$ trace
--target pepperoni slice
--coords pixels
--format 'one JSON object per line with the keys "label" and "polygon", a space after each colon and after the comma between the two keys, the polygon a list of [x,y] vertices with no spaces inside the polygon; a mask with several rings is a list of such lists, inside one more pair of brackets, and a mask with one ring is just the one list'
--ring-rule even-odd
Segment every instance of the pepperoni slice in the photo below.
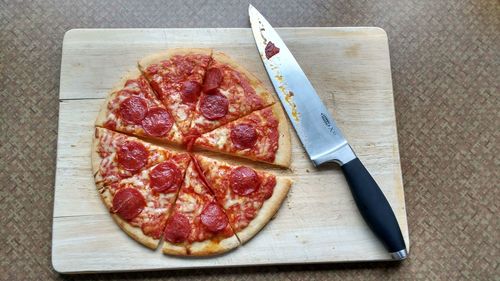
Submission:
{"label": "pepperoni slice", "polygon": [[185,241],[188,237],[191,231],[191,226],[188,219],[184,215],[177,213],[175,213],[167,220],[164,234],[164,238],[168,241],[174,243],[179,243]]}
{"label": "pepperoni slice", "polygon": [[145,100],[139,97],[134,96],[127,98],[120,104],[119,113],[121,117],[126,123],[135,124],[140,124],[146,115],[147,111],[147,105]]}
{"label": "pepperoni slice", "polygon": [[214,232],[218,232],[226,228],[228,224],[228,219],[223,211],[218,205],[214,203],[210,203],[205,207],[200,216],[202,224],[206,226],[209,231]]}
{"label": "pepperoni slice", "polygon": [[256,172],[252,169],[247,167],[240,166],[231,171],[230,178],[230,187],[236,194],[245,196],[250,194],[254,192],[259,188],[260,184],[260,179]]}
{"label": "pepperoni slice", "polygon": [[126,170],[135,172],[143,167],[147,164],[149,154],[147,150],[143,144],[137,142],[129,141],[119,147],[117,153],[117,160],[120,165]]}
{"label": "pepperoni slice", "polygon": [[200,110],[203,116],[209,120],[215,120],[219,119],[223,117],[227,114],[228,110],[229,103],[227,98],[218,92],[217,94],[211,95],[203,95],[200,102]]}
{"label": "pepperoni slice", "polygon": [[257,135],[256,131],[252,125],[248,124],[239,124],[231,129],[231,131],[230,136],[231,140],[237,149],[241,149],[252,148],[256,142],[257,140]]}
{"label": "pepperoni slice", "polygon": [[122,218],[126,220],[130,220],[138,216],[146,206],[146,202],[144,197],[138,190],[131,188],[126,188],[118,191],[115,195],[112,202],[113,206],[111,211],[117,214]]}
{"label": "pepperoni slice", "polygon": [[160,137],[165,136],[171,129],[173,125],[173,121],[170,115],[166,109],[158,107],[150,109],[147,113],[145,117],[142,121],[142,126],[146,133],[151,136]]}
{"label": "pepperoni slice", "polygon": [[151,170],[149,177],[150,177],[152,189],[156,192],[161,193],[176,191],[181,184],[182,176],[181,172],[175,164],[171,162],[163,162]]}
{"label": "pepperoni slice", "polygon": [[203,85],[203,91],[206,93],[210,93],[219,87],[222,82],[223,78],[222,75],[222,71],[218,68],[212,68],[207,70],[204,80]]}
{"label": "pepperoni slice", "polygon": [[201,86],[198,82],[194,81],[186,81],[182,83],[181,88],[181,97],[184,102],[189,103],[195,103],[197,100],[200,94],[201,90]]}

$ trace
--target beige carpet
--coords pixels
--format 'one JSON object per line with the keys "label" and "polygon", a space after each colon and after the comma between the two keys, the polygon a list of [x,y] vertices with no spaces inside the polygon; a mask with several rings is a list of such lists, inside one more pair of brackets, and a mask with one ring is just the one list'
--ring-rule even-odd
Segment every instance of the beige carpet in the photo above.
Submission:
{"label": "beige carpet", "polygon": [[401,156],[412,248],[410,258],[402,263],[369,263],[279,266],[80,276],[60,276],[51,269],[51,233],[58,111],[58,95],[61,49],[64,32],[73,27],[249,27],[246,1],[158,1],[147,3],[124,1],[87,1],[83,2],[63,1],[13,1],[1,0],[0,8],[0,280],[99,279],[254,280],[500,280],[500,231],[499,227],[500,175],[500,2],[493,0],[461,1],[431,1],[427,0],[395,1],[252,1],[275,26],[380,26],[388,32],[390,46]]}

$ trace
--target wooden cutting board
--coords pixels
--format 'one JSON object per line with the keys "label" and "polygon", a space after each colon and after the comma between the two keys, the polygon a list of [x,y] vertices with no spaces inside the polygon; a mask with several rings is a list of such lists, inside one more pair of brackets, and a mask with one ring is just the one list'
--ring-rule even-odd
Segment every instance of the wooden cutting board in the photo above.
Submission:
{"label": "wooden cutting board", "polygon": [[[290,176],[294,181],[291,191],[277,215],[256,237],[241,247],[225,255],[207,258],[179,258],[162,255],[160,251],[152,251],[132,240],[114,223],[96,192],[90,165],[90,146],[94,128],[93,124],[104,97],[125,71],[134,67],[138,59],[148,54],[174,47],[208,47],[224,51],[246,67],[272,89],[258,54],[250,29],[77,29],[68,31],[64,38],[61,70],[59,126],[53,222],[52,262],[55,270],[62,273],[149,270],[249,265],[387,260],[391,259],[382,245],[367,227],[358,212],[342,173],[336,165],[330,164],[317,168],[313,167],[292,128],[292,165],[290,170],[274,170],[278,173]],[[408,246],[408,232],[398,146],[387,35],[382,29],[371,27],[341,28],[282,28],[278,31],[311,81],[359,156],[379,184],[394,210]]]}

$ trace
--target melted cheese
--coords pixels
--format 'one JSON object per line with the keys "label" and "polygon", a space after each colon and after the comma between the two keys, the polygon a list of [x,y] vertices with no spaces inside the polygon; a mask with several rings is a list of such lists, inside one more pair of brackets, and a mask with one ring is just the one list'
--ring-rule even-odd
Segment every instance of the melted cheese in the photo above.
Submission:
{"label": "melted cheese", "polygon": [[[130,184],[137,188],[139,188],[143,189],[145,186],[144,182],[142,179],[143,176],[141,174],[140,176],[136,176],[129,178],[123,180],[122,183],[125,184]],[[142,194],[148,196],[149,194],[149,193],[147,194]]]}
{"label": "melted cheese", "polygon": [[201,184],[197,184],[195,185],[194,186],[194,191],[198,194],[204,194],[205,192],[205,191],[202,185]]}
{"label": "melted cheese", "polygon": [[224,208],[228,209],[230,207],[236,204],[239,204],[240,202],[240,200],[236,199],[231,199],[229,196],[225,198],[228,198],[226,199],[224,204]]}
{"label": "melted cheese", "polygon": [[193,120],[193,125],[190,127],[196,127],[196,125],[202,124],[206,122],[205,120],[207,120],[202,116],[201,116],[197,117],[197,118]]}
{"label": "melted cheese", "polygon": [[188,194],[184,193],[180,196],[182,196],[181,200],[179,203],[179,210],[184,213],[190,213],[194,211],[195,211],[197,203],[196,198]]}
{"label": "melted cheese", "polygon": [[187,119],[187,114],[185,109],[181,109],[181,110],[176,111],[177,118],[179,121],[183,121]]}
{"label": "melted cheese", "polygon": [[189,186],[191,185],[191,181],[192,173],[191,167],[187,170],[186,175],[184,180],[184,184],[185,186]]}
{"label": "melted cheese", "polygon": [[214,138],[215,144],[218,148],[222,148],[224,145],[228,140],[230,132],[229,131],[227,128],[222,128],[218,133],[218,138]]}
{"label": "melted cheese", "polygon": [[176,193],[174,192],[169,193],[163,194],[163,193],[159,195],[158,202],[159,200],[159,205],[163,207],[167,207],[171,205],[169,204],[172,204],[175,196],[176,196]]}

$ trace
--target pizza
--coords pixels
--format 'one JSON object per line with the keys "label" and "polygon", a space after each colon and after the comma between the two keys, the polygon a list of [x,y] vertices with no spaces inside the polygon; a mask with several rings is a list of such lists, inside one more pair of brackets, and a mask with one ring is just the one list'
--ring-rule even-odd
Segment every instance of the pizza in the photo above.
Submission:
{"label": "pizza", "polygon": [[139,66],[151,83],[154,89],[158,92],[161,99],[171,111],[188,141],[202,134],[233,120],[246,115],[251,112],[265,107],[274,104],[275,100],[258,79],[222,52],[214,52],[209,49],[173,49],[166,52],[152,55],[140,60]]}
{"label": "pizza", "polygon": [[139,242],[153,249],[157,248],[164,231],[168,212],[173,204],[183,179],[187,167],[191,160],[189,154],[184,152],[174,152],[150,144],[136,138],[131,137],[102,128],[97,128],[95,145],[92,153],[93,171],[97,187],[103,201],[117,223],[124,231]]}
{"label": "pizza", "polygon": [[[164,254],[180,256],[207,256],[219,254],[235,249],[255,236],[273,217],[285,199],[291,184],[289,179],[266,170],[267,166],[258,167],[261,162],[285,168],[290,167],[291,149],[288,122],[280,105],[269,90],[252,74],[222,52],[206,49],[184,48],[164,51],[141,59],[136,70],[128,72],[108,94],[97,116],[92,147],[92,170],[97,189],[112,217],[123,231],[143,245],[153,249],[161,247]],[[228,155],[233,158],[230,163],[215,159],[213,152]],[[251,167],[240,162],[243,157],[257,162]],[[212,151],[210,157],[205,151]]]}
{"label": "pizza", "polygon": [[172,211],[166,226],[164,237],[165,241],[162,249],[164,253],[178,255],[191,255],[200,256],[211,255],[224,252],[239,246],[240,242],[234,233],[224,209],[217,202],[210,189],[206,186],[193,162],[192,162],[187,169],[183,184],[177,198],[175,206]]}
{"label": "pizza", "polygon": [[224,208],[229,219],[229,223],[241,242],[244,243],[256,234],[274,215],[289,191],[291,184],[290,180],[286,178],[280,178],[270,173],[256,170],[244,165],[233,165],[220,161],[199,155],[195,155],[194,161],[205,178],[215,195],[219,204]]}
{"label": "pizza", "polygon": [[267,90],[257,78],[243,68],[222,52],[214,52],[204,80],[202,94],[196,106],[195,113],[192,120],[189,133],[196,136],[200,134],[211,130],[228,122],[244,116],[253,111],[258,110],[275,103],[275,101],[268,90]]}
{"label": "pizza", "polygon": [[116,132],[105,128],[97,127],[95,130],[92,152],[92,167],[96,184],[99,188],[104,186],[108,186],[130,177],[145,168],[148,168],[170,157],[172,153],[167,150],[143,141],[137,138]]}
{"label": "pizza", "polygon": [[102,127],[143,137],[155,139],[166,142],[182,144],[182,135],[169,112],[161,102],[157,98],[155,93],[146,79],[139,71],[132,71],[124,76],[118,85],[112,89],[101,109],[95,123],[96,127]]}
{"label": "pizza", "polygon": [[195,140],[194,147],[197,147],[228,154],[236,155],[258,161],[270,163],[285,167],[290,166],[290,138],[285,116],[278,103],[274,105],[253,112],[239,119],[235,120],[202,135]]}
{"label": "pizza", "polygon": [[195,108],[201,94],[205,73],[211,60],[212,49],[172,49],[167,51],[151,55],[139,61],[139,67],[149,81],[161,100],[170,111],[181,130],[185,133],[189,131],[192,119],[195,112]]}

